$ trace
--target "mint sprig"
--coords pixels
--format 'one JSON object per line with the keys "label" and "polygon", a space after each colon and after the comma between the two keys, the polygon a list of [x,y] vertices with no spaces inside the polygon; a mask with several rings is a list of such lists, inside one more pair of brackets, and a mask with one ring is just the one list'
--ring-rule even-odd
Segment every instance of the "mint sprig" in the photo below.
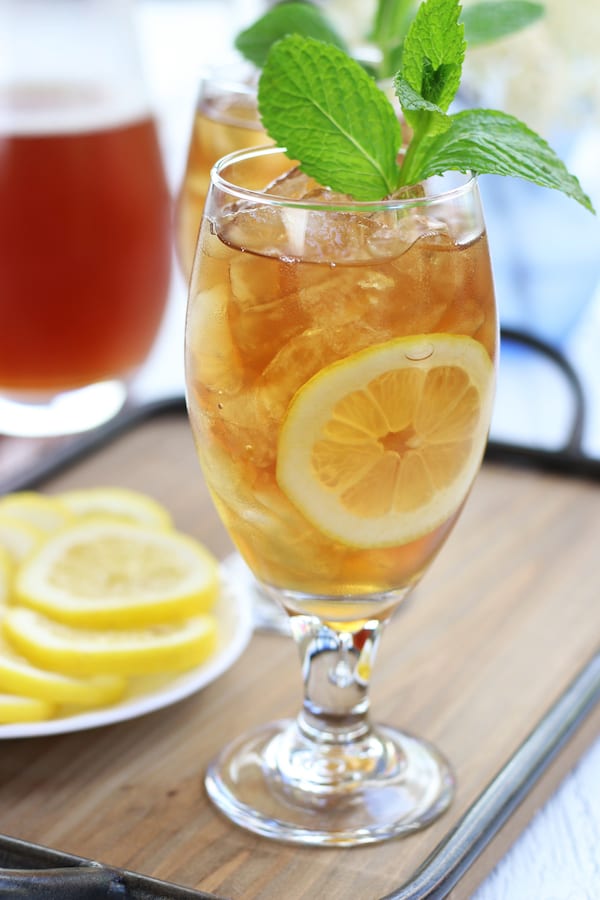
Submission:
{"label": "mint sprig", "polygon": [[391,104],[362,67],[338,48],[298,35],[291,35],[276,43],[271,50],[259,81],[258,102],[263,125],[271,137],[287,150],[287,155],[300,161],[302,170],[321,183],[361,200],[380,198],[395,192],[399,179],[397,156],[401,138],[400,124]]}
{"label": "mint sprig", "polygon": [[593,212],[591,200],[546,141],[514,117],[492,110],[468,110],[454,114],[447,113],[460,84],[465,45],[458,0],[423,0],[405,38],[402,68],[394,79],[395,92],[412,132],[401,167],[398,162],[401,138],[400,126],[392,104],[357,62],[337,48],[313,39],[291,34],[272,46],[259,82],[258,103],[264,127],[277,144],[286,148],[290,158],[298,160],[303,171],[333,190],[367,201],[391,196],[402,187],[451,170],[515,176],[565,193]]}
{"label": "mint sprig", "polygon": [[277,41],[289,34],[299,34],[329,43],[346,50],[345,41],[318,7],[306,2],[284,2],[273,7],[248,28],[238,34],[234,43],[243,56],[260,69],[264,66],[271,46]]}

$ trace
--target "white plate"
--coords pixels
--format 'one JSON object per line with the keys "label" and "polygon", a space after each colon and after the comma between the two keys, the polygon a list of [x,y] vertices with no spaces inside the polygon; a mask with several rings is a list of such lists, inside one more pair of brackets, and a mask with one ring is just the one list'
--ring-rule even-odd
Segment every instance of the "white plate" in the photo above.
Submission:
{"label": "white plate", "polygon": [[179,675],[171,676],[156,676],[132,679],[132,688],[125,699],[111,706],[46,721],[0,725],[0,739],[6,739],[45,736],[88,729],[128,720],[176,703],[201,689],[217,678],[233,665],[248,644],[253,627],[250,603],[244,592],[230,592],[224,588],[215,609],[220,624],[218,649],[206,663]]}

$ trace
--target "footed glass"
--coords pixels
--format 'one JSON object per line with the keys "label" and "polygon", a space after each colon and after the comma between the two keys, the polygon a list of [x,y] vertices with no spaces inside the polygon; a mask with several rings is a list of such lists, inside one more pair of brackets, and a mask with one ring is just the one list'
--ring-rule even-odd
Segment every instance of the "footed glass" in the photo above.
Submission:
{"label": "footed glass", "polygon": [[214,167],[197,246],[186,322],[186,375],[189,416],[203,472],[220,516],[252,573],[288,614],[304,681],[304,704],[296,718],[262,725],[233,741],[209,766],[205,783],[212,801],[237,824],[268,837],[305,844],[346,846],[383,840],[427,825],[447,808],[453,795],[453,774],[443,754],[424,740],[369,719],[369,679],[386,622],[426,570],[455,524],[482,461],[491,416],[497,349],[497,320],[487,242],[476,178],[453,174],[405,191],[402,197],[364,204],[327,191],[298,171],[279,148],[266,147],[232,153]]}

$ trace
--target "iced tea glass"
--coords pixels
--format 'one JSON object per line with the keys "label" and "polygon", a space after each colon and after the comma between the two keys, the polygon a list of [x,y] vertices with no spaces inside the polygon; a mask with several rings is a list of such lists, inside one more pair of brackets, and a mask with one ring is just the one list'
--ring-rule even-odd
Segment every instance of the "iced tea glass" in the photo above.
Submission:
{"label": "iced tea glass", "polygon": [[213,68],[201,81],[192,126],[184,174],[176,205],[176,246],[179,264],[187,280],[191,273],[202,212],[210,183],[210,169],[220,158],[236,150],[267,144],[267,138],[260,122],[257,106],[257,85],[258,71],[251,66],[240,63]]}
{"label": "iced tea glass", "polygon": [[[186,378],[190,421],[204,475],[221,518],[250,569],[287,612],[300,655],[305,699],[297,718],[260,726],[232,742],[209,767],[205,784],[214,803],[239,825],[271,838],[316,845],[351,845],[379,841],[427,825],[450,804],[454,779],[445,757],[427,742],[369,720],[368,682],[384,625],[436,556],[458,517],[480,465],[490,423],[497,345],[497,320],[486,236],[476,178],[452,174],[410,190],[404,198],[363,204],[325,190],[297,171],[277,147],[233,153],[214,167],[199,237],[186,324]],[[267,188],[275,161],[281,176]]]}

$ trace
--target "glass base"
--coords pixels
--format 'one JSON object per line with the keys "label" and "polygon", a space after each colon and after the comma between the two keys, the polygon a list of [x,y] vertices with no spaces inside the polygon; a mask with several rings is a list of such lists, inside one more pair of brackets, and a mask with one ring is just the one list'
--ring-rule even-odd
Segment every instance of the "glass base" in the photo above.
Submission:
{"label": "glass base", "polygon": [[127,397],[127,386],[122,382],[115,379],[52,395],[39,397],[23,395],[19,397],[0,396],[0,434],[20,437],[54,437],[83,432],[99,426],[112,419],[122,409]]}
{"label": "glass base", "polygon": [[390,728],[380,726],[347,743],[322,744],[306,737],[296,720],[283,720],[260,727],[233,741],[209,767],[205,783],[210,798],[225,815],[243,828],[276,840],[314,846],[350,846],[378,842],[417,830],[428,825],[448,807],[454,793],[454,780],[447,762],[437,750],[426,742]]}

